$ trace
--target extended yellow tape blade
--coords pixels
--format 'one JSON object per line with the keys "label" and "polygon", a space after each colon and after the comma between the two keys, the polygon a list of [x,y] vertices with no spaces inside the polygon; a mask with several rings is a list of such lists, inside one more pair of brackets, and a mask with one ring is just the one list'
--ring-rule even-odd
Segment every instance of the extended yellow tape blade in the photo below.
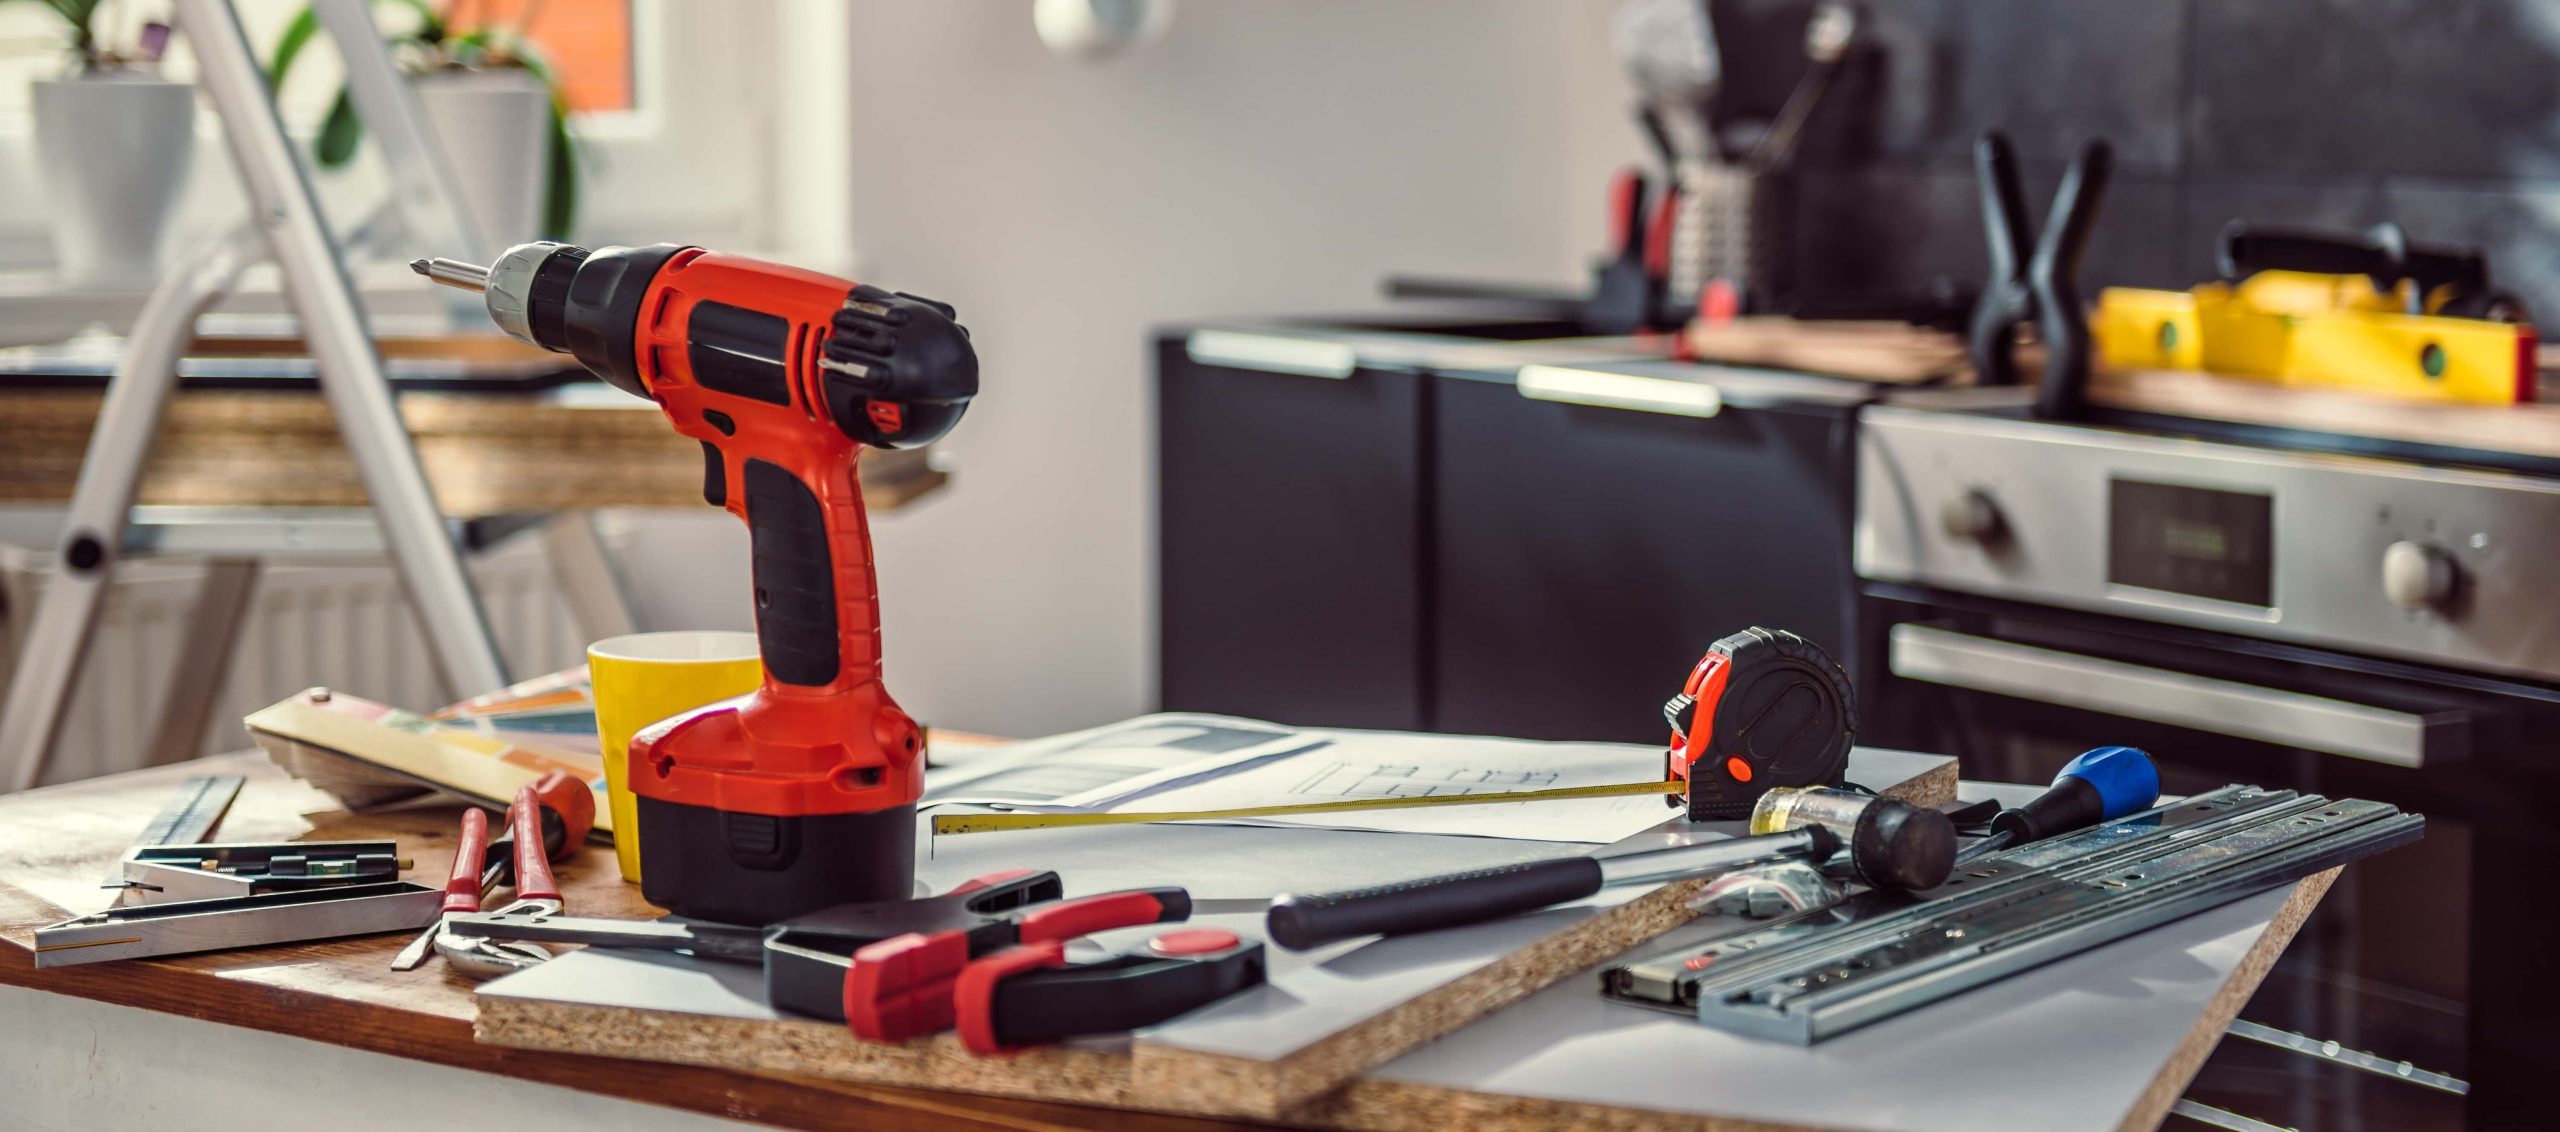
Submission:
{"label": "extended yellow tape blade", "polygon": [[1679,794],[1687,788],[1684,780],[1664,780],[1539,790],[1374,798],[1194,811],[1135,813],[966,813],[934,816],[930,829],[937,835],[1076,826],[1133,824],[1274,817],[1404,808],[1526,802],[1567,799]]}

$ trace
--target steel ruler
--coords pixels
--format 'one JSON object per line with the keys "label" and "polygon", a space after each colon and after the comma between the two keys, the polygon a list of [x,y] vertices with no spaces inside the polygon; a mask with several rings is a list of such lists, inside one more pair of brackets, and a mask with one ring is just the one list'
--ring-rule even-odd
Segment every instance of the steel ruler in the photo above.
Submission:
{"label": "steel ruler", "polygon": [[[219,824],[245,783],[245,775],[192,776],[184,781],[164,808],[132,843],[136,850],[167,845],[200,842]],[[131,884],[120,861],[104,887],[125,887]]]}

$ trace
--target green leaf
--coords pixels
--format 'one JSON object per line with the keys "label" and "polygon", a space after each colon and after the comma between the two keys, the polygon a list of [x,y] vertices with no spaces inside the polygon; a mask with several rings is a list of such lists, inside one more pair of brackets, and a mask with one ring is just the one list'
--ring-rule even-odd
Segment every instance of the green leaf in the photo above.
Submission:
{"label": "green leaf", "polygon": [[551,238],[566,241],[572,236],[577,211],[580,183],[575,141],[569,130],[563,109],[555,94],[550,120],[550,136],[543,230]]}
{"label": "green leaf", "polygon": [[103,0],[43,0],[46,6],[54,11],[67,22],[84,31],[91,30],[89,26]]}
{"label": "green leaf", "polygon": [[274,50],[267,72],[268,82],[271,92],[280,89],[291,67],[318,32],[319,26],[315,10],[306,7],[287,25]]}
{"label": "green leaf", "polygon": [[362,138],[363,128],[347,91],[342,87],[334,100],[318,134],[314,139],[313,152],[318,165],[323,168],[339,168],[352,159]]}
{"label": "green leaf", "polygon": [[103,0],[42,0],[46,5],[71,26],[74,38],[74,49],[87,66],[95,66],[97,51],[97,29],[92,25]]}

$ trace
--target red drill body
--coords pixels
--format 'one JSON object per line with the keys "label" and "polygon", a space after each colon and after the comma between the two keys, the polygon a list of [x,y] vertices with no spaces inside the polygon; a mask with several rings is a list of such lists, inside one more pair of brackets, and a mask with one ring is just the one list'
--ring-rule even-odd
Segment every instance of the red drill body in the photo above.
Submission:
{"label": "red drill body", "polygon": [[976,360],[947,307],[805,270],[687,247],[581,249],[529,244],[510,251],[487,275],[490,309],[504,327],[540,345],[573,353],[605,380],[656,401],[679,433],[703,445],[706,499],[746,521],[753,546],[754,600],[765,678],[757,692],[667,719],[640,732],[629,745],[629,781],[638,800],[644,895],[678,914],[733,922],[768,923],[832,904],[907,897],[912,887],[913,807],[922,790],[920,730],[883,688],[875,572],[856,467],[860,446],[913,447],[947,432],[976,391]]}

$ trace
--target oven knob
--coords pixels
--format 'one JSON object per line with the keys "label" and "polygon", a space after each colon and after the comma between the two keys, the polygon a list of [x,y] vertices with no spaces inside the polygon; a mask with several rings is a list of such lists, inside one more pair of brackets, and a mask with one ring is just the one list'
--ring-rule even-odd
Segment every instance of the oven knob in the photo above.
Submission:
{"label": "oven knob", "polygon": [[2382,557],[2382,584],[2385,595],[2394,605],[2411,610],[2431,608],[2442,609],[2452,598],[2459,580],[2459,570],[2454,561],[2441,550],[2417,541],[2403,540],[2389,544]]}
{"label": "oven knob", "polygon": [[1951,538],[1986,545],[1999,541],[2006,534],[2006,524],[2000,509],[1987,492],[1978,488],[1968,490],[1960,497],[1946,503],[1941,509],[1940,520],[1943,531]]}

